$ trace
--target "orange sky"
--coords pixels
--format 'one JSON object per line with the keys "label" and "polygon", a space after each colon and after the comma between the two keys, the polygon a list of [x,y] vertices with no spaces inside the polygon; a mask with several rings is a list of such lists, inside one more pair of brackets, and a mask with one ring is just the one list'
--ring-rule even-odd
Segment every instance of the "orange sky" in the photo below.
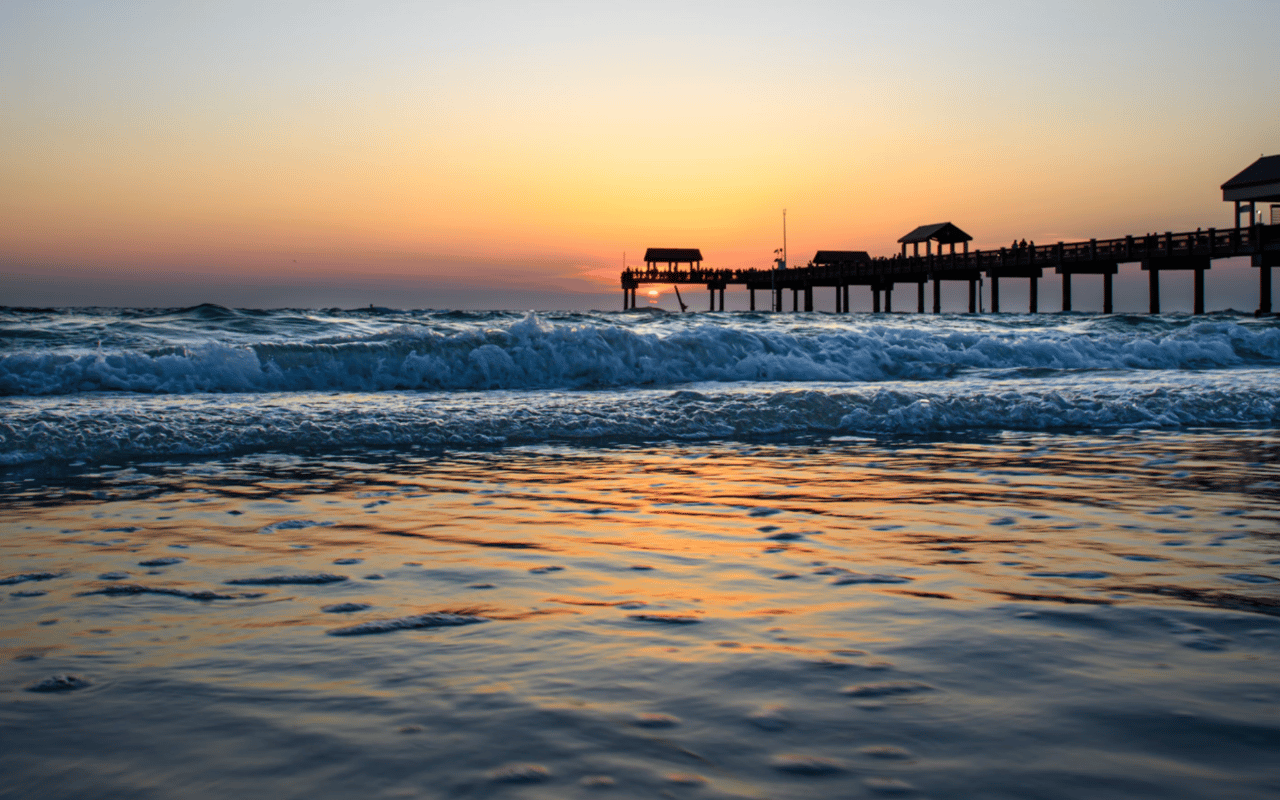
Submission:
{"label": "orange sky", "polygon": [[919,224],[951,219],[974,235],[978,248],[1020,238],[1048,241],[1231,224],[1217,186],[1263,153],[1280,153],[1279,4],[1079,3],[1031,11],[1017,3],[919,4],[896,12],[875,4],[628,3],[282,4],[145,4],[13,3],[0,12],[0,138],[0,278],[11,301],[85,303],[87,287],[129,286],[139,305],[210,301],[253,305],[236,287],[276,286],[270,302],[305,304],[314,287],[362,286],[356,305],[382,282],[430,306],[432,287],[499,289],[511,299],[613,291],[623,251],[637,261],[647,246],[700,246],[710,266],[764,266],[781,242],[780,213],[787,207],[792,264],[822,248],[893,252],[897,237]]}

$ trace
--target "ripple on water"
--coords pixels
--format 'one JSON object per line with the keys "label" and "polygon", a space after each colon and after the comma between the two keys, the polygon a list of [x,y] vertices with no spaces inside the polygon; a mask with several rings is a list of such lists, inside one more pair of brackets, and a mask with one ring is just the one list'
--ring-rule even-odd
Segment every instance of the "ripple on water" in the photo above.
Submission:
{"label": "ripple on water", "polygon": [[173,596],[202,601],[230,599],[236,599],[236,595],[221,594],[206,590],[193,591],[167,587],[153,587],[135,584],[118,584],[91,591],[81,593],[81,596],[99,595],[110,596],[125,596],[147,594],[151,594]]}
{"label": "ripple on water", "polygon": [[88,680],[72,674],[56,674],[27,687],[28,692],[48,693],[72,691],[88,687],[92,685]]}
{"label": "ripple on water", "polygon": [[669,714],[657,713],[640,713],[635,715],[631,721],[632,724],[638,727],[649,728],[671,728],[680,725],[681,721],[678,717]]}
{"label": "ripple on water", "polygon": [[702,621],[699,617],[688,615],[664,614],[632,614],[627,617],[640,621],[672,625],[683,625],[696,624]]}
{"label": "ripple on water", "polygon": [[499,783],[511,783],[520,784],[542,782],[551,779],[552,773],[543,765],[532,763],[511,763],[496,768],[490,772],[490,780]]}
{"label": "ripple on water", "polygon": [[342,603],[323,606],[320,610],[326,613],[351,613],[366,610],[372,607],[371,604],[351,602]]}
{"label": "ripple on water", "polygon": [[233,579],[223,582],[229,585],[320,585],[341,582],[349,580],[348,576],[325,573],[310,574],[281,575]]}
{"label": "ripple on water", "polygon": [[789,727],[791,723],[787,717],[785,707],[778,705],[768,705],[754,710],[747,715],[747,720],[761,730],[773,732],[784,730]]}
{"label": "ripple on water", "polygon": [[771,766],[775,769],[786,773],[809,776],[822,776],[843,772],[845,768],[841,762],[831,758],[820,756],[804,754],[787,753],[775,755],[770,761]]}
{"label": "ripple on water", "polygon": [[876,584],[898,584],[910,582],[913,578],[902,576],[883,574],[874,574],[850,572],[838,576],[831,581],[829,585]]}
{"label": "ripple on water", "polygon": [[323,527],[332,525],[334,523],[327,521],[317,521],[301,519],[291,519],[282,521],[268,525],[260,529],[258,533],[265,534],[270,534],[282,530],[292,530],[303,529],[313,527]]}
{"label": "ripple on water", "polygon": [[863,784],[871,791],[879,794],[896,795],[913,794],[916,790],[913,785],[900,779],[880,776],[870,776],[863,779]]}
{"label": "ripple on water", "polygon": [[138,562],[139,566],[153,567],[168,566],[183,563],[186,559],[179,557],[159,557]]}
{"label": "ripple on water", "polygon": [[903,748],[890,745],[873,745],[860,748],[859,752],[865,755],[873,758],[889,760],[905,760],[913,757],[911,752]]}
{"label": "ripple on water", "polygon": [[885,682],[848,686],[841,690],[842,694],[860,698],[898,696],[930,691],[935,689],[927,683],[908,681]]}
{"label": "ripple on water", "polygon": [[1255,584],[1267,584],[1279,582],[1278,579],[1266,575],[1247,573],[1231,573],[1223,576],[1227,578],[1236,581]]}
{"label": "ripple on water", "polygon": [[348,627],[332,629],[326,632],[333,636],[352,636],[378,634],[402,630],[435,628],[460,626],[488,622],[487,618],[478,615],[448,612],[430,612],[419,615],[391,619],[373,620]]}
{"label": "ripple on water", "polygon": [[35,573],[26,573],[11,575],[0,579],[0,585],[15,585],[20,583],[42,581],[50,580],[61,576],[61,573],[41,572]]}

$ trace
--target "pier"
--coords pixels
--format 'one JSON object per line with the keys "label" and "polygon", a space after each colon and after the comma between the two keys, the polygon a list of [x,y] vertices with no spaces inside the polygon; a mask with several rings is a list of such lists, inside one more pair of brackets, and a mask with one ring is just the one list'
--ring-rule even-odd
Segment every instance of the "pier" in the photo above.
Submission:
{"label": "pier", "polygon": [[903,284],[914,285],[916,312],[926,312],[926,285],[932,284],[932,312],[940,313],[943,282],[967,283],[969,313],[977,311],[977,285],[980,278],[990,280],[991,313],[1000,313],[999,285],[1002,278],[1030,280],[1029,313],[1038,313],[1038,282],[1048,269],[1062,277],[1062,311],[1072,310],[1074,276],[1102,276],[1103,313],[1112,313],[1112,281],[1121,264],[1137,264],[1148,273],[1149,313],[1160,314],[1160,272],[1194,271],[1193,313],[1204,314],[1204,279],[1214,260],[1246,256],[1259,271],[1259,314],[1272,314],[1271,269],[1280,265],[1280,224],[1255,224],[1246,227],[1148,235],[956,252],[953,242],[949,252],[933,252],[931,238],[927,253],[874,258],[861,251],[819,251],[807,266],[784,269],[704,269],[699,250],[650,249],[646,254],[646,268],[623,271],[624,310],[636,307],[636,290],[643,284],[704,284],[710,295],[709,311],[724,310],[724,293],[729,286],[741,286],[750,293],[750,309],[757,310],[756,292],[765,292],[772,311],[784,311],[786,292],[791,292],[791,311],[812,311],[815,290],[834,290],[837,312],[848,312],[850,287],[867,287],[872,292],[873,312],[891,312],[894,287]]}
{"label": "pier", "polygon": [[[724,310],[724,295],[728,286],[741,286],[750,293],[750,310],[757,310],[756,293],[765,291],[771,311],[784,311],[786,292],[791,292],[791,311],[813,311],[815,290],[834,290],[837,314],[849,311],[850,287],[866,287],[872,292],[873,312],[892,312],[894,287],[913,284],[916,312],[926,312],[926,286],[932,283],[932,312],[940,313],[943,282],[967,283],[969,313],[977,312],[978,282],[984,278],[990,281],[991,313],[1000,313],[1000,280],[1021,279],[1030,281],[1029,313],[1038,313],[1038,283],[1048,269],[1062,278],[1062,311],[1072,311],[1074,276],[1102,276],[1103,313],[1113,313],[1112,282],[1122,264],[1138,264],[1148,275],[1149,313],[1160,314],[1160,273],[1170,271],[1193,271],[1193,314],[1204,314],[1204,280],[1215,259],[1247,257],[1259,272],[1259,315],[1272,314],[1271,269],[1280,265],[1280,205],[1272,205],[1270,224],[1255,222],[1257,201],[1280,201],[1280,156],[1265,156],[1221,186],[1224,200],[1235,203],[1236,227],[1042,244],[1019,242],[996,250],[969,250],[971,236],[950,222],[921,226],[900,238],[901,252],[890,257],[871,257],[867,252],[821,250],[803,267],[763,269],[704,269],[701,251],[693,248],[649,248],[643,269],[625,269],[621,276],[625,310],[636,308],[636,290],[643,284],[703,284],[710,294],[709,311]],[[1247,214],[1250,224],[1241,224],[1241,214]]]}

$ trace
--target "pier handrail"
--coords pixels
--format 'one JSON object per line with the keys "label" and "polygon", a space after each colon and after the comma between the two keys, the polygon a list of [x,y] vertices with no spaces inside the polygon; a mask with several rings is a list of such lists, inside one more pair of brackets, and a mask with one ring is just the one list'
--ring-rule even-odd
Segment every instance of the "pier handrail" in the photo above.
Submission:
{"label": "pier handrail", "polygon": [[1209,228],[1186,232],[1159,232],[1104,239],[1031,245],[1015,248],[1004,247],[994,250],[976,249],[966,253],[936,253],[925,255],[878,257],[847,263],[791,267],[784,271],[756,268],[714,269],[702,267],[678,268],[666,267],[627,268],[621,275],[623,288],[632,288],[642,283],[762,284],[776,277],[784,278],[787,286],[827,282],[832,280],[907,277],[912,281],[925,281],[944,274],[1019,268],[1032,269],[1108,262],[1115,263],[1186,258],[1196,256],[1219,258],[1251,255],[1280,250],[1280,225],[1257,224],[1248,227],[1221,229]]}

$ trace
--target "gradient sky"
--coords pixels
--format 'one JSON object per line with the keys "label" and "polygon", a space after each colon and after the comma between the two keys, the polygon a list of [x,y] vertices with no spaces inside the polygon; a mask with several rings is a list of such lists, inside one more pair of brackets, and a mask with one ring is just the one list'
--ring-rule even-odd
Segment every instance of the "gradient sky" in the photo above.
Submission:
{"label": "gradient sky", "polygon": [[[951,220],[975,236],[975,247],[998,246],[1018,237],[1045,242],[1232,224],[1218,186],[1260,155],[1280,153],[1280,2],[861,3],[639,2],[71,2],[6,0],[0,11],[0,304],[314,306],[615,308],[623,252],[634,265],[648,246],[700,247],[710,267],[766,266],[781,241],[780,212],[787,208],[791,262],[802,263],[818,249],[859,249],[890,255],[899,236],[919,224]],[[1210,308],[1229,282],[1255,294],[1248,268],[1216,269],[1209,274]]]}

